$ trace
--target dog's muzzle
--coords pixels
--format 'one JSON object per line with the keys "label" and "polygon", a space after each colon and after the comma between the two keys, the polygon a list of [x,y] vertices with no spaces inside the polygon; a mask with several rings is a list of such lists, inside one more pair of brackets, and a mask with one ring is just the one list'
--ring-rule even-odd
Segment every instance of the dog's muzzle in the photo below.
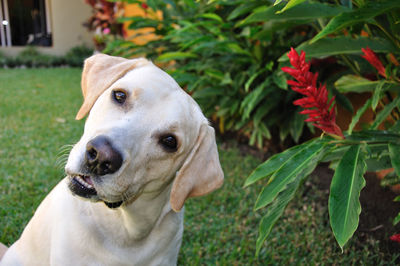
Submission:
{"label": "dog's muzzle", "polygon": [[114,173],[119,170],[122,164],[123,160],[121,153],[116,149],[112,146],[111,141],[106,137],[101,135],[96,137],[87,143],[85,157],[85,164],[89,171],[91,173],[97,176],[101,176]]}
{"label": "dog's muzzle", "polygon": [[[93,184],[92,179],[90,176],[80,175],[76,174],[78,175],[70,175],[69,178],[69,184],[68,186],[71,191],[73,194],[84,198],[91,199],[95,199],[95,201],[99,201],[100,199],[98,197],[97,192]],[[103,200],[103,201],[107,207],[112,208],[116,208],[120,207],[123,203],[123,201],[111,202],[107,202]]]}
{"label": "dog's muzzle", "polygon": [[[99,198],[93,182],[93,178],[101,178],[108,174],[112,174],[118,171],[122,165],[123,159],[120,152],[112,146],[111,142],[106,136],[99,135],[87,143],[86,148],[84,164],[85,174],[69,174],[69,187],[73,194],[84,198],[91,199],[96,201],[100,200]],[[112,202],[103,202],[110,208],[118,208],[124,201]]]}

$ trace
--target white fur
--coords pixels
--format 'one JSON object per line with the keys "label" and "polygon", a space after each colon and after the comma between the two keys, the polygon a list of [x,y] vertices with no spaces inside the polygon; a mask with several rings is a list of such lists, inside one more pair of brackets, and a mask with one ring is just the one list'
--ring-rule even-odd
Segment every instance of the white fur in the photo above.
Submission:
{"label": "white fur", "polygon": [[[93,180],[99,196],[91,201],[72,195],[67,185],[70,180],[68,176],[60,182],[42,202],[20,238],[10,247],[1,261],[0,265],[130,265],[176,265],[183,232],[183,211],[175,212],[171,209],[170,198],[171,189],[177,172],[182,166],[196,143],[201,125],[208,123],[195,102],[186,94],[170,76],[150,63],[130,71],[101,94],[92,108],[85,124],[84,133],[72,150],[65,168],[67,175],[81,172],[87,142],[99,135],[104,135],[111,139],[115,148],[122,152],[124,161],[122,167],[115,173]],[[172,132],[178,137],[179,144],[178,152],[168,153],[160,145],[158,139],[160,134]],[[111,93],[114,88],[125,89],[129,95],[127,103],[121,106],[112,101]],[[114,209],[107,208],[103,201],[111,202],[127,200],[121,207]]]}

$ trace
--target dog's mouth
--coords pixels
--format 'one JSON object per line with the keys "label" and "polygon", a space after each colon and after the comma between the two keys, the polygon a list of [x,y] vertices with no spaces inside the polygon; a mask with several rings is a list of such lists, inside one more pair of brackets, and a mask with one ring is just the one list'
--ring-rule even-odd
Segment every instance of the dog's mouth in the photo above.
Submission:
{"label": "dog's mouth", "polygon": [[[78,175],[70,175],[69,177],[70,181],[69,184],[69,188],[72,192],[75,195],[88,199],[95,199],[99,200],[97,191],[96,190],[94,186],[93,181],[91,176],[76,174]],[[107,202],[103,200],[102,200],[105,204],[108,207],[113,209],[116,208],[120,207],[122,205],[123,201],[113,202]]]}

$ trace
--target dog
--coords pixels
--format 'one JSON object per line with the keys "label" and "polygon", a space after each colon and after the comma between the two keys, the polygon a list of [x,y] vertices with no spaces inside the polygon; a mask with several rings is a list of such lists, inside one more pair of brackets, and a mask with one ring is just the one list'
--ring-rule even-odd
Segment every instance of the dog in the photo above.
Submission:
{"label": "dog", "polygon": [[219,160],[214,131],[196,103],[168,74],[144,58],[126,59],[97,53],[85,60],[81,84],[84,101],[75,119],[87,117],[82,137],[72,148],[65,167],[66,177],[58,183],[40,205],[18,240],[5,252],[0,265],[176,265],[183,232],[183,206],[187,198],[205,195],[221,186],[224,178]]}

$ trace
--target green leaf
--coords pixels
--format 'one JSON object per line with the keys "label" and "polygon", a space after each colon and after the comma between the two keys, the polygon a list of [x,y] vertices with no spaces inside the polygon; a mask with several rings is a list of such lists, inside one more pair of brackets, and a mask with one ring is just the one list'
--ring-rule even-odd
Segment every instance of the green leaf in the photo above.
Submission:
{"label": "green leaf", "polygon": [[245,182],[244,187],[246,187],[260,180],[269,176],[279,169],[285,162],[295,155],[303,150],[303,149],[307,148],[310,143],[306,141],[306,143],[299,145],[293,147],[281,153],[276,154],[271,157],[266,161],[258,166],[248,177]]}
{"label": "green leaf", "polygon": [[287,79],[286,76],[283,71],[277,71],[273,73],[272,78],[275,84],[280,88],[286,90],[288,89]]}
{"label": "green leaf", "polygon": [[234,42],[232,42],[224,44],[226,48],[230,50],[233,53],[241,54],[249,56],[251,56],[251,53],[241,47],[240,46],[239,44]]}
{"label": "green leaf", "polygon": [[271,203],[281,191],[283,191],[287,186],[289,184],[295,180],[297,176],[302,175],[307,175],[311,173],[314,169],[318,163],[320,158],[324,155],[323,151],[326,145],[323,141],[314,141],[305,149],[297,153],[289,159],[271,176],[271,180],[265,188],[260,193],[256,202],[255,207],[256,210],[265,206]]}
{"label": "green leaf", "polygon": [[384,80],[381,80],[377,85],[374,91],[372,98],[372,104],[371,106],[373,111],[375,111],[376,108],[382,95],[382,89],[385,82]]}
{"label": "green leaf", "polygon": [[394,124],[389,130],[389,131],[396,132],[396,133],[400,132],[400,120],[397,120]]}
{"label": "green leaf", "polygon": [[338,80],[334,84],[338,91],[343,93],[350,92],[355,92],[360,93],[369,91],[373,91],[377,84],[377,82],[374,82],[359,76],[353,75],[347,75],[343,76]]}
{"label": "green leaf", "polygon": [[311,41],[311,43],[315,42],[329,34],[335,33],[339,30],[353,25],[358,23],[362,23],[379,15],[393,9],[400,7],[400,1],[387,0],[385,1],[371,1],[362,7],[350,12],[343,13],[338,15],[331,19],[331,20]]}
{"label": "green leaf", "polygon": [[[394,171],[387,173],[381,181],[380,184],[383,187],[394,186],[400,184],[400,177],[395,173],[397,172]],[[390,170],[390,167],[389,169],[386,170]]]}
{"label": "green leaf", "polygon": [[260,70],[255,73],[246,81],[245,85],[244,89],[245,87],[245,92],[248,92],[251,85],[256,78],[261,74],[266,71],[266,69],[262,69]]}
{"label": "green leaf", "polygon": [[192,96],[192,97],[196,99],[213,97],[214,96],[218,96],[225,95],[224,91],[221,89],[216,88],[212,88],[206,87],[208,88],[203,88],[194,92]]}
{"label": "green leaf", "polygon": [[336,6],[314,2],[312,3],[303,3],[296,6],[290,9],[285,12],[278,14],[275,13],[282,9],[282,3],[277,5],[269,6],[265,6],[255,9],[253,13],[235,25],[236,26],[241,26],[252,23],[261,22],[279,21],[302,20],[310,20],[327,17],[331,17],[346,11],[350,11],[346,7]]}
{"label": "green leaf", "polygon": [[393,83],[385,81],[371,81],[362,77],[357,76],[353,75],[347,75],[342,77],[338,80],[334,84],[338,91],[343,93],[352,92],[360,93],[365,92],[373,92],[380,83],[383,83],[381,91],[391,91],[400,92],[400,85]]}
{"label": "green leaf", "polygon": [[274,5],[280,4],[283,0],[276,0],[274,3]]}
{"label": "green leaf", "polygon": [[295,6],[300,4],[304,2],[306,0],[289,0],[289,1],[282,10],[276,12],[279,13],[277,14],[284,12],[289,9],[295,7]]}
{"label": "green leaf", "polygon": [[359,223],[359,215],[361,211],[361,206],[359,201],[360,191],[366,185],[363,176],[366,170],[366,166],[363,153],[360,145],[355,145],[350,147],[348,151],[344,155],[336,169],[331,184],[328,206],[329,207],[330,223],[335,237],[341,248],[344,246],[354,233]]}
{"label": "green leaf", "polygon": [[361,108],[358,109],[356,113],[352,119],[352,120],[347,131],[348,134],[351,135],[354,128],[358,122],[361,117],[370,106],[371,104],[371,99],[368,99]]}
{"label": "green leaf", "polygon": [[126,21],[131,21],[131,22],[128,27],[130,29],[134,29],[145,28],[149,27],[154,28],[158,27],[160,25],[160,21],[148,18],[144,18],[139,16],[134,16],[136,17],[130,17],[120,18],[119,21],[122,22],[125,20]]}
{"label": "green leaf", "polygon": [[[314,58],[329,57],[327,56],[350,54],[362,54],[361,48],[369,47],[376,52],[391,52],[398,53],[398,50],[389,40],[381,38],[372,38],[362,37],[354,38],[347,36],[340,36],[338,37],[325,38],[311,44],[307,41],[303,43],[296,47],[296,51],[299,52],[303,50],[306,54],[306,59]],[[284,62],[289,60],[285,53],[277,60],[280,62]]]}
{"label": "green leaf", "polygon": [[205,13],[198,16],[198,17],[210,19],[214,20],[220,23],[223,23],[223,19],[221,17],[214,13]]}
{"label": "green leaf", "polygon": [[393,221],[393,225],[395,225],[400,222],[400,212],[399,212],[396,217],[395,217]]}
{"label": "green leaf", "polygon": [[247,2],[247,0],[245,3],[236,7],[229,15],[227,19],[228,20],[232,20],[247,13],[264,4],[262,1]]}
{"label": "green leaf", "polygon": [[391,168],[392,166],[391,160],[389,155],[382,154],[379,156],[371,157],[366,159],[365,162],[367,166],[367,171],[371,172],[375,172],[386,169]]}
{"label": "green leaf", "polygon": [[341,146],[334,146],[330,152],[326,154],[326,156],[322,158],[321,162],[328,162],[337,160],[342,158],[345,153],[346,153],[349,148],[349,146],[339,145]]}
{"label": "green leaf", "polygon": [[307,117],[306,116],[299,113],[300,112],[295,112],[294,116],[290,121],[290,133],[296,143],[298,143],[300,137],[303,131],[304,121]]}
{"label": "green leaf", "polygon": [[205,70],[205,74],[210,77],[214,78],[221,81],[224,79],[224,72],[221,71],[216,69],[209,68]]}
{"label": "green leaf", "polygon": [[250,116],[250,114],[254,109],[257,105],[259,103],[263,100],[264,100],[267,95],[273,92],[273,88],[267,85],[269,85],[271,80],[267,79],[262,83],[253,91],[246,96],[243,101],[241,105],[241,109],[243,112],[243,116],[242,114],[243,119],[248,119]]}
{"label": "green leaf", "polygon": [[199,57],[197,55],[193,53],[183,52],[167,52],[169,53],[165,53],[157,58],[158,61],[163,61],[176,60],[190,58],[195,58]]}
{"label": "green leaf", "polygon": [[397,175],[400,176],[400,144],[394,143],[389,143],[388,146],[389,150],[389,154],[393,168],[394,168]]}
{"label": "green leaf", "polygon": [[400,134],[393,132],[381,130],[362,130],[364,131],[355,132],[354,131],[352,135],[349,135],[345,136],[347,140],[352,141],[356,141],[360,142],[364,141],[375,142],[389,142],[400,143]]}
{"label": "green leaf", "polygon": [[272,93],[274,94],[270,94],[266,102],[262,105],[258,107],[257,106],[257,110],[254,115],[255,116],[252,116],[254,123],[255,126],[257,126],[266,115],[272,110],[277,107],[280,103],[280,99],[281,94],[277,93]]}
{"label": "green leaf", "polygon": [[288,204],[294,196],[298,188],[302,181],[307,175],[302,175],[297,177],[295,181],[289,184],[286,189],[279,193],[275,200],[268,208],[266,213],[260,222],[259,229],[259,235],[256,244],[256,255],[257,257],[265,240],[268,236],[273,226],[282,214]]}
{"label": "green leaf", "polygon": [[399,106],[400,102],[400,97],[397,97],[390,103],[385,106],[384,109],[379,112],[375,119],[373,124],[371,125],[370,129],[376,130],[378,127],[387,117],[392,111],[394,108]]}

